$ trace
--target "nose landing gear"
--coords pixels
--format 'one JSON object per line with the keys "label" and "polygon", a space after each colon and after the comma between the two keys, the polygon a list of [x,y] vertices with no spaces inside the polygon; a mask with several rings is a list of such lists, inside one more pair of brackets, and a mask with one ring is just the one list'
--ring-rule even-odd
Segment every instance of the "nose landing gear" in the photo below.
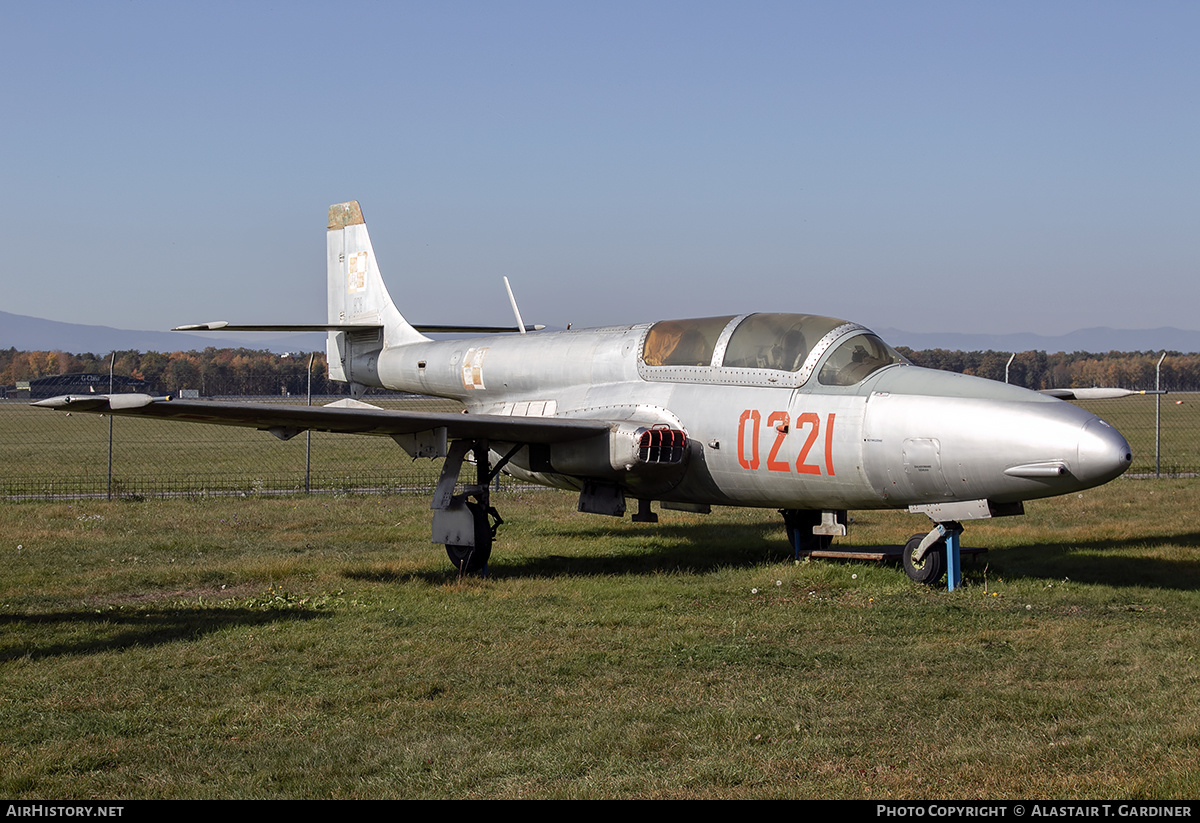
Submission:
{"label": "nose landing gear", "polygon": [[938,524],[927,534],[915,534],[907,541],[902,554],[902,562],[906,573],[914,582],[935,586],[941,579],[943,572],[947,574],[949,590],[953,591],[961,582],[961,568],[959,538],[963,530],[961,524],[952,521]]}

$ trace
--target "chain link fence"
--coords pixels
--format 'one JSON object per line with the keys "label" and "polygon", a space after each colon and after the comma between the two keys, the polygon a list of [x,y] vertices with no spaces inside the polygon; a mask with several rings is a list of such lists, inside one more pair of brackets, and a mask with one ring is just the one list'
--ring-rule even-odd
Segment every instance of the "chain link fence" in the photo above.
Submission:
{"label": "chain link fence", "polygon": [[1133,453],[1133,463],[1126,476],[1143,477],[1194,475],[1200,472],[1200,393],[1180,392],[1161,395],[1136,395],[1108,400],[1080,401],[1075,403],[1102,418],[1117,428],[1129,442]]}
{"label": "chain link fence", "polygon": [[[177,422],[134,417],[66,413],[29,406],[28,400],[0,402],[0,495],[12,499],[95,496],[121,498],[230,494],[283,494],[307,492],[387,492],[424,491],[436,485],[442,461],[414,460],[389,437],[340,435],[319,432],[303,433],[285,441],[254,429],[204,424],[182,425]],[[369,401],[384,408],[445,412],[457,412],[463,407],[454,401],[408,396],[374,396]],[[279,403],[279,397],[235,399]],[[314,397],[314,405],[335,399]]]}
{"label": "chain link fence", "polygon": [[[440,461],[413,460],[391,438],[320,433],[301,434],[286,442],[254,429],[86,414],[72,414],[31,407],[27,401],[0,401],[0,495],[9,500],[90,496],[124,498],[226,494],[280,494],[312,492],[425,492],[435,487],[441,468]],[[1134,462],[1127,476],[1138,477],[1200,473],[1200,394],[1183,393],[1078,403],[1116,426],[1133,446]],[[408,396],[373,396],[366,399],[385,408],[454,412],[462,408],[455,401]],[[265,402],[281,402],[277,398],[260,398]]]}

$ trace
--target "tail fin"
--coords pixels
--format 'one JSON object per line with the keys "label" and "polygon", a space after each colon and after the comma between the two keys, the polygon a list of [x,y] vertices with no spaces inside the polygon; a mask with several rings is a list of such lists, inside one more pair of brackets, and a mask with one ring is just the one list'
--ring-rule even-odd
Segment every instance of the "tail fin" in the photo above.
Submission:
{"label": "tail fin", "polygon": [[384,348],[428,340],[406,321],[394,304],[382,280],[359,203],[350,201],[330,206],[328,214],[327,249],[327,276],[328,324],[335,325],[376,326],[372,331],[329,331],[327,353],[331,379],[348,382],[371,384],[377,355]]}

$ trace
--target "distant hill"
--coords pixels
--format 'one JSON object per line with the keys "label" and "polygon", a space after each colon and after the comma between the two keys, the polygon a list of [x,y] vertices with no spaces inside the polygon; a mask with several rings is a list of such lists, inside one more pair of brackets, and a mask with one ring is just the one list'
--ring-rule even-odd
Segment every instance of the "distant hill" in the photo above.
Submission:
{"label": "distant hill", "polygon": [[320,351],[325,348],[325,335],[320,333],[306,334],[261,334],[216,333],[198,334],[181,332],[120,330],[108,327],[66,323],[13,314],[0,311],[0,349],[13,348],[26,351],[62,351],[74,354],[86,353],[103,354],[113,351],[129,350],[165,352],[199,350],[209,347],[226,348],[245,348],[275,352]]}
{"label": "distant hill", "polygon": [[[324,350],[324,334],[213,333],[203,334],[162,331],[131,331],[99,326],[66,323],[0,312],[0,349],[104,354],[116,350],[160,351],[202,350],[206,347],[264,349],[278,353]],[[1049,352],[1174,351],[1186,353],[1200,352],[1200,332],[1167,327],[1148,330],[1128,330],[1097,327],[1057,336],[1047,336],[1024,333],[991,335],[937,332],[912,332],[889,328],[874,329],[889,343],[918,350],[929,349],[1018,352],[1036,350]]]}

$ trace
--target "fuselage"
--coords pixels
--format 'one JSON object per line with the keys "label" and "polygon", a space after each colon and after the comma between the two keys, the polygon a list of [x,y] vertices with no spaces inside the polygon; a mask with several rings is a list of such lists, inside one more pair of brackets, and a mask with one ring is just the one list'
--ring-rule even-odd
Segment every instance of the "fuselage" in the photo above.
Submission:
{"label": "fuselage", "polygon": [[747,315],[583,330],[408,343],[351,361],[352,381],[460,400],[471,414],[598,419],[622,426],[679,430],[687,433],[687,459],[673,466],[611,465],[561,449],[547,459],[526,451],[515,456],[509,470],[531,481],[577,489],[586,475],[617,483],[634,496],[681,503],[815,509],[898,508],[921,504],[979,500],[1003,503],[1056,495],[1098,485],[1119,476],[1131,463],[1130,447],[1118,431],[1085,410],[1035,392],[989,380],[912,366],[863,327],[835,319],[796,315]]}

